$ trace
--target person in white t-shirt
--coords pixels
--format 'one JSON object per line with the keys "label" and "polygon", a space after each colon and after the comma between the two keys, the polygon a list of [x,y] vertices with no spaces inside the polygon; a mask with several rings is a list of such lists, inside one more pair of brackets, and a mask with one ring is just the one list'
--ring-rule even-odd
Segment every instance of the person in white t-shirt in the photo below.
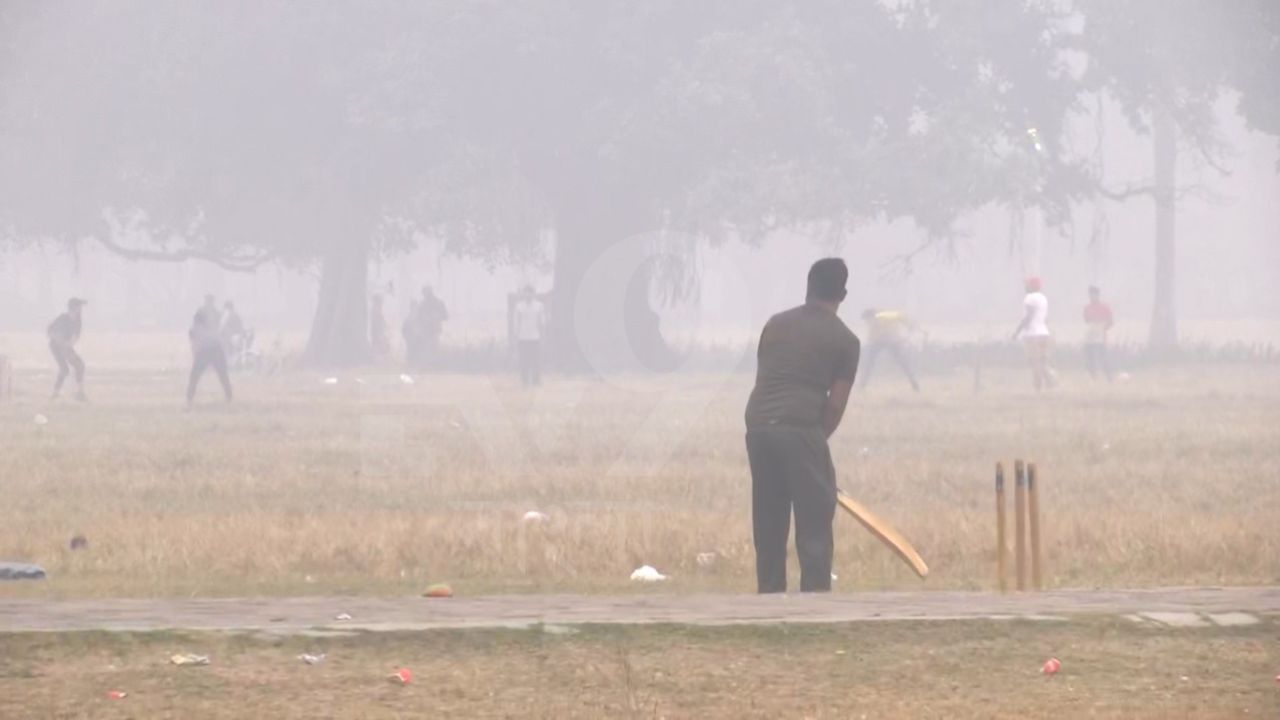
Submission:
{"label": "person in white t-shirt", "polygon": [[515,304],[512,314],[512,336],[516,343],[522,383],[527,387],[538,385],[541,381],[540,345],[545,330],[546,316],[544,307],[531,286],[524,286]]}
{"label": "person in white t-shirt", "polygon": [[1049,362],[1049,353],[1051,342],[1051,336],[1047,322],[1048,314],[1048,298],[1043,292],[1041,278],[1032,276],[1027,278],[1025,282],[1026,294],[1023,301],[1024,315],[1013,335],[1014,340],[1022,339],[1025,344],[1036,390],[1041,390],[1054,385],[1056,375]]}

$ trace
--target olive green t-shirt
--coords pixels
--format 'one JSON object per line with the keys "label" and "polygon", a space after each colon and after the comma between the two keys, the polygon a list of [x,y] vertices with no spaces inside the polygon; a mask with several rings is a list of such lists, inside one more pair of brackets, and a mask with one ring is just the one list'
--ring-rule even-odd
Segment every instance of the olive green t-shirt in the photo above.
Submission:
{"label": "olive green t-shirt", "polygon": [[767,425],[820,426],[828,391],[836,380],[854,381],[860,356],[860,341],[837,315],[820,306],[807,304],[773,315],[762,330],[758,348],[756,383],[747,405],[745,419],[748,428]]}

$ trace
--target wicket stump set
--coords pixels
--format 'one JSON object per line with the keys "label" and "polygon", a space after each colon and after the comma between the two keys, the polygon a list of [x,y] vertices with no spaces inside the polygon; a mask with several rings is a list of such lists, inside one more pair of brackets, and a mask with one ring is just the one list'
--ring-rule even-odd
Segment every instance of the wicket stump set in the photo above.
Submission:
{"label": "wicket stump set", "polygon": [[[1035,463],[1025,463],[1020,459],[1015,461],[1014,469],[1015,479],[1014,497],[1015,513],[1015,548],[1016,590],[1023,591],[1028,590],[1028,537],[1030,548],[1030,583],[1032,590],[1042,589],[1042,571],[1037,472]],[[1000,592],[1008,592],[1008,544],[1006,538],[1006,510],[1004,465],[997,462],[995,472],[997,551],[997,575]]]}

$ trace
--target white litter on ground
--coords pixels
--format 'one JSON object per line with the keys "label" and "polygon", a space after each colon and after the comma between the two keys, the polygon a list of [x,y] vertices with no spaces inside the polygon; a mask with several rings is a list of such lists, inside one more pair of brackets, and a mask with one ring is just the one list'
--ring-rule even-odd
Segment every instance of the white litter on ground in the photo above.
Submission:
{"label": "white litter on ground", "polygon": [[41,414],[36,414],[33,419],[34,424],[38,426],[43,426],[48,423],[48,419],[45,415]]}
{"label": "white litter on ground", "polygon": [[653,582],[666,580],[667,576],[663,575],[651,566],[645,565],[637,569],[631,574],[630,579],[634,581]]}
{"label": "white litter on ground", "polygon": [[416,383],[413,377],[407,374],[402,374],[398,377],[403,384],[412,385]]}
{"label": "white litter on ground", "polygon": [[714,563],[717,557],[717,553],[713,552],[701,552],[697,554],[696,559],[697,565],[704,568],[709,567]]}
{"label": "white litter on ground", "polygon": [[201,666],[210,664],[210,659],[208,655],[186,654],[176,654],[170,657],[170,663],[179,666]]}
{"label": "white litter on ground", "polygon": [[549,516],[541,512],[534,510],[532,510],[525,513],[521,519],[525,522],[534,522],[539,523],[548,520]]}
{"label": "white litter on ground", "polygon": [[335,385],[339,382],[337,377],[329,377],[324,380],[324,384],[331,385]]}

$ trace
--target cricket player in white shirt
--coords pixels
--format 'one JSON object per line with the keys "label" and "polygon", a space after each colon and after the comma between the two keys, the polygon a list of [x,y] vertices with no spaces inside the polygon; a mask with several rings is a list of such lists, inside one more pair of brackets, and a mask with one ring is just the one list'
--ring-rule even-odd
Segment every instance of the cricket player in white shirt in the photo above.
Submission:
{"label": "cricket player in white shirt", "polygon": [[529,387],[539,385],[541,381],[540,347],[546,324],[546,315],[544,305],[539,299],[531,286],[526,285],[522,290],[513,310],[513,335],[516,341],[521,378],[524,386]]}
{"label": "cricket player in white shirt", "polygon": [[1049,362],[1051,335],[1047,324],[1048,312],[1048,300],[1042,289],[1042,282],[1039,277],[1031,276],[1025,280],[1024,315],[1013,335],[1014,340],[1022,339],[1026,345],[1028,357],[1032,372],[1034,388],[1038,391],[1051,387],[1055,384],[1056,374]]}

